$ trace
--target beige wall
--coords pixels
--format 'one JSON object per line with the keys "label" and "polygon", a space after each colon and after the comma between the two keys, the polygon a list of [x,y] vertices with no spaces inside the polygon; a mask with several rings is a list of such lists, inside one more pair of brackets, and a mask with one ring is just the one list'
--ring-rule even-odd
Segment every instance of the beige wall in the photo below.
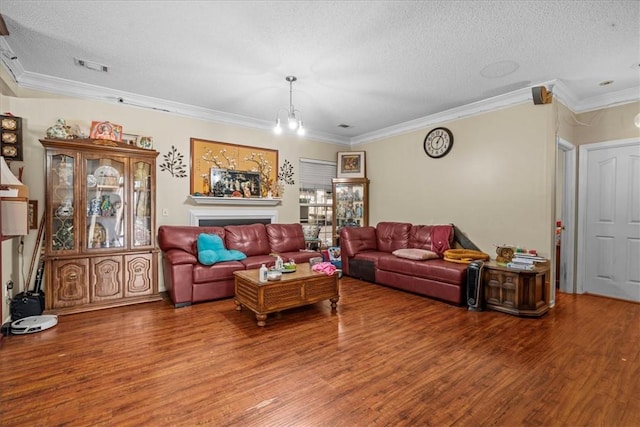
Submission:
{"label": "beige wall", "polygon": [[494,255],[496,244],[511,244],[536,249],[546,256],[550,255],[553,214],[553,187],[555,148],[553,105],[536,106],[525,104],[442,124],[451,130],[454,136],[454,147],[448,155],[440,159],[430,159],[423,150],[423,139],[430,128],[362,145],[356,148],[366,150],[368,175],[371,181],[371,223],[392,220],[423,224],[454,223],[485,252]]}

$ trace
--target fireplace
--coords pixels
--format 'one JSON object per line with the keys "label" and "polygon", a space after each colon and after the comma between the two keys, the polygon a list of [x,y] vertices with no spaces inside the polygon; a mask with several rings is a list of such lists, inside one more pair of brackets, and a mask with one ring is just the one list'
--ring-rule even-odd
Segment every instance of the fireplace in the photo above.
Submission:
{"label": "fireplace", "polygon": [[268,224],[269,223],[276,223],[278,214],[277,210],[259,210],[245,209],[227,210],[189,209],[190,225],[201,226],[214,226],[237,225],[260,223]]}

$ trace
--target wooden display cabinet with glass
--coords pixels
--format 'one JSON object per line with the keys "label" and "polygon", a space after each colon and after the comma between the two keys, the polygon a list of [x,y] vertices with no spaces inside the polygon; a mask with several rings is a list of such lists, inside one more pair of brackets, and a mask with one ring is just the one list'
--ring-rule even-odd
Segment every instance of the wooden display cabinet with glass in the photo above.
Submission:
{"label": "wooden display cabinet with glass", "polygon": [[369,209],[368,206],[368,192],[369,180],[366,178],[336,178],[332,180],[333,188],[333,246],[339,246],[340,229],[344,227],[359,227],[368,226]]}
{"label": "wooden display cabinet with glass", "polygon": [[46,309],[48,313],[64,314],[159,300],[157,277],[158,251],[154,242],[155,216],[155,163],[158,152],[112,141],[85,139],[63,140],[45,139],[40,141],[46,150],[45,253],[45,269]]}

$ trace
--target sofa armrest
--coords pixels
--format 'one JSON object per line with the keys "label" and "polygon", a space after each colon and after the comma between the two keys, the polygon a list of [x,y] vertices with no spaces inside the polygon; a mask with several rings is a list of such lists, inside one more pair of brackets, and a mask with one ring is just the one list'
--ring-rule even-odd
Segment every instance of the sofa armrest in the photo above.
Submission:
{"label": "sofa armrest", "polygon": [[168,259],[164,256],[162,264],[165,287],[176,308],[191,304],[193,301],[193,264],[188,263],[184,264],[171,264]]}
{"label": "sofa armrest", "polygon": [[177,249],[173,249],[167,251],[163,253],[163,257],[166,262],[171,265],[175,265],[188,264],[193,265],[198,263],[197,257],[190,253]]}
{"label": "sofa armrest", "polygon": [[376,229],[372,226],[367,226],[365,227],[343,227],[340,231],[340,238],[341,254],[350,257],[354,257],[357,253],[365,251],[376,251],[377,249]]}
{"label": "sofa armrest", "polygon": [[340,242],[342,269],[344,274],[348,274],[349,259],[361,252],[372,251],[377,251],[377,246],[376,229],[372,226],[367,226],[365,227],[343,227],[340,231]]}

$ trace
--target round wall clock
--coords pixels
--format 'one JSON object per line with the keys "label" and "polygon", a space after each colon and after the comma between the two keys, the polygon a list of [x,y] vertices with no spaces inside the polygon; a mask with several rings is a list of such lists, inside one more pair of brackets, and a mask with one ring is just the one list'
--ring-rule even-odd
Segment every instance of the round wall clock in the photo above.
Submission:
{"label": "round wall clock", "polygon": [[430,131],[426,136],[424,142],[424,150],[427,155],[433,158],[440,158],[449,153],[453,145],[453,135],[449,129],[443,127],[439,127]]}

